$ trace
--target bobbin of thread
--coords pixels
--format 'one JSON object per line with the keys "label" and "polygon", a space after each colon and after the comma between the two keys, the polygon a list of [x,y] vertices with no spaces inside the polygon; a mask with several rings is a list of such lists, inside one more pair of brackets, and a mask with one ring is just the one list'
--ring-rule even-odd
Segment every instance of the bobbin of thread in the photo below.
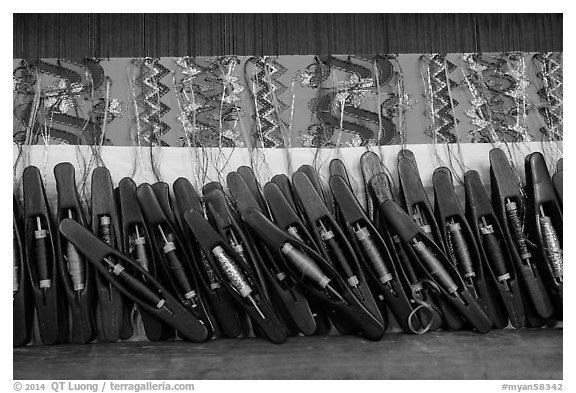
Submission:
{"label": "bobbin of thread", "polygon": [[461,227],[459,223],[454,222],[447,225],[451,240],[451,245],[457,261],[458,266],[463,278],[475,277],[476,275],[473,268],[473,264],[467,243],[463,235]]}
{"label": "bobbin of thread", "polygon": [[497,280],[503,282],[510,279],[511,277],[507,270],[504,256],[501,249],[498,239],[497,239],[492,225],[489,225],[486,221],[485,217],[482,217],[480,227],[480,232],[485,242],[487,251],[495,271]]}
{"label": "bobbin of thread", "polygon": [[413,265],[410,260],[402,244],[402,242],[398,235],[394,234],[392,237],[394,248],[398,256],[401,265],[410,283],[413,284],[418,281],[418,277],[415,270]]}
{"label": "bobbin of thread", "polygon": [[228,280],[231,284],[238,292],[242,297],[246,297],[252,293],[252,289],[244,277],[243,273],[241,272],[239,268],[225,252],[221,246],[217,246],[211,251],[216,258],[222,271]]}
{"label": "bobbin of thread", "polygon": [[130,241],[128,247],[129,253],[142,269],[149,272],[149,268],[148,255],[146,245],[147,245],[146,238],[139,233],[138,225],[134,225],[134,234],[129,237]]}
{"label": "bobbin of thread", "polygon": [[206,274],[208,278],[208,280],[210,284],[210,288],[214,290],[220,288],[221,286],[220,282],[214,270],[210,264],[208,260],[202,251],[200,251],[201,255],[200,258],[202,267]]}
{"label": "bobbin of thread", "polygon": [[310,279],[324,289],[331,280],[323,273],[315,262],[309,257],[295,248],[290,243],[286,243],[282,246],[281,251],[288,259],[302,274]]}
{"label": "bobbin of thread", "polygon": [[138,263],[143,270],[147,271],[149,270],[148,263],[148,258],[146,250],[146,239],[143,237],[138,237],[138,236],[131,242],[130,249],[132,254],[134,254],[134,258]]}
{"label": "bobbin of thread", "polygon": [[527,260],[531,258],[531,254],[528,249],[527,244],[527,240],[522,228],[521,218],[520,218],[518,209],[516,203],[507,198],[505,205],[505,209],[507,218],[512,231],[513,238],[515,242],[520,255],[520,259]]}
{"label": "bobbin of thread", "polygon": [[361,246],[367,258],[372,265],[381,283],[385,284],[393,279],[393,275],[384,262],[382,257],[367,228],[362,227],[358,224],[354,231]]}
{"label": "bobbin of thread", "polygon": [[103,215],[99,217],[100,238],[107,244],[112,246],[111,227],[111,219],[108,215]]}
{"label": "bobbin of thread", "polygon": [[320,229],[320,234],[326,245],[330,253],[333,257],[338,263],[341,267],[344,274],[347,282],[349,286],[354,288],[358,295],[361,296],[361,295],[357,288],[359,281],[352,269],[348,263],[348,261],[336,239],[333,231],[327,229],[322,221],[319,221]]}
{"label": "bobbin of thread", "polygon": [[37,229],[34,233],[35,243],[35,247],[34,251],[35,255],[35,259],[37,264],[39,280],[39,287],[42,289],[46,289],[51,287],[51,280],[48,273],[47,250],[47,243],[48,231],[42,228],[41,219],[38,215],[36,218],[37,224]]}
{"label": "bobbin of thread", "polygon": [[457,293],[458,288],[456,284],[445,269],[443,267],[441,263],[429,248],[422,242],[415,239],[413,240],[412,245],[422,261],[426,266],[430,272],[431,275],[434,276],[445,289],[448,293]]}
{"label": "bobbin of thread", "polygon": [[16,237],[13,228],[13,294],[15,294],[19,289],[19,273],[20,269],[19,264],[20,266],[19,255],[19,249]]}
{"label": "bobbin of thread", "polygon": [[[67,242],[66,254],[67,266],[71,279],[74,291],[82,291],[85,287],[85,267],[77,250],[75,246],[71,242]],[[68,210],[68,218],[73,218],[72,210]]]}
{"label": "bobbin of thread", "polygon": [[167,236],[160,225],[158,228],[164,242],[162,249],[168,260],[168,264],[170,268],[174,273],[176,279],[184,293],[184,298],[192,302],[193,307],[197,307],[194,300],[197,295],[195,291],[192,287],[184,270],[184,267],[181,262],[176,253],[176,247],[173,241],[173,235],[169,233]]}
{"label": "bobbin of thread", "polygon": [[315,261],[307,255],[291,245],[290,243],[284,243],[280,250],[287,258],[302,274],[321,287],[336,296],[340,301],[345,302],[341,295],[329,284],[331,281],[322,271]]}
{"label": "bobbin of thread", "polygon": [[[103,215],[98,217],[98,224],[99,238],[108,245],[113,247],[112,239],[111,226],[111,221],[110,217],[106,215]],[[112,286],[109,282],[108,286],[110,291],[112,290]]]}
{"label": "bobbin of thread", "polygon": [[98,226],[100,234],[99,237],[107,244],[111,246],[114,244],[112,244],[111,225],[111,221],[110,217],[106,215],[103,215],[99,217],[99,226]]}
{"label": "bobbin of thread", "polygon": [[128,273],[125,268],[121,264],[117,264],[113,263],[109,258],[104,258],[105,262],[109,264],[109,268],[112,268],[112,273],[118,277],[129,287],[137,293],[139,297],[147,301],[152,304],[158,309],[164,307],[165,303],[165,299],[160,298],[158,295],[151,290],[143,283]]}
{"label": "bobbin of thread", "polygon": [[220,269],[230,284],[243,298],[247,297],[263,319],[266,319],[264,315],[258,306],[255,300],[251,295],[253,291],[243,273],[237,265],[227,254],[221,246],[217,246],[212,249],[212,253],[215,257],[220,267]]}
{"label": "bobbin of thread", "polygon": [[560,242],[558,238],[550,217],[545,215],[542,205],[540,206],[541,214],[539,217],[539,221],[546,255],[548,256],[550,267],[551,267],[555,278],[562,283],[563,277],[563,259],[562,250],[560,246]]}
{"label": "bobbin of thread", "polygon": [[392,237],[394,248],[398,256],[399,261],[411,287],[413,293],[423,298],[424,295],[420,294],[424,289],[423,285],[421,280],[419,280],[413,265],[403,245],[401,240],[398,235],[394,234]]}
{"label": "bobbin of thread", "polygon": [[68,242],[67,247],[66,253],[67,265],[69,273],[71,277],[72,282],[74,291],[80,291],[85,288],[85,284],[84,279],[85,273],[84,266],[81,261],[80,256],[76,248],[72,243]]}

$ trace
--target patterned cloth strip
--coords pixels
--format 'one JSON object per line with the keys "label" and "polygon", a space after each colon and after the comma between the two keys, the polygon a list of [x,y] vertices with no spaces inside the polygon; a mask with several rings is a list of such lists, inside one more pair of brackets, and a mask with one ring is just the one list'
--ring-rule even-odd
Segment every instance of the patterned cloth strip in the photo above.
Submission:
{"label": "patterned cloth strip", "polygon": [[158,58],[66,59],[14,60],[14,142],[20,144],[101,144],[121,146],[148,145],[203,147],[339,147],[425,143],[562,140],[562,53],[417,54],[350,56],[298,56],[252,57],[247,56]]}

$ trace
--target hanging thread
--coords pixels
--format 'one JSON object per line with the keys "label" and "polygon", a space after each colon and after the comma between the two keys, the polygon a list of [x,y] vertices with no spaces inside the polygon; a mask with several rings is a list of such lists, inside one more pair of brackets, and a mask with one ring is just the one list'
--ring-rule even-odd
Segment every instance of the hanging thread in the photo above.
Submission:
{"label": "hanging thread", "polygon": [[[128,67],[126,77],[130,93],[129,100],[133,104],[128,106],[133,108],[133,113],[128,109],[129,117],[132,113],[130,124],[135,123],[136,125],[136,144],[137,156],[140,162],[140,165],[144,174],[144,178],[147,178],[147,171],[142,152],[142,144],[143,136],[138,107],[134,85],[136,78],[136,67],[133,60]],[[136,158],[135,156],[134,164],[134,168],[130,176],[130,177],[134,177],[137,171]],[[129,73],[132,69],[132,74]]]}
{"label": "hanging thread", "polygon": [[283,142],[283,146],[285,153],[287,172],[289,174],[293,173],[292,162],[290,151],[291,147],[291,138],[290,133],[292,125],[294,106],[294,101],[295,97],[294,86],[295,80],[293,79],[291,87],[292,95],[292,101],[291,108],[289,129],[287,129],[284,120],[281,118],[279,104],[276,93],[276,88],[273,84],[270,69],[273,65],[268,62],[268,57],[264,57],[264,69],[269,90],[271,94],[274,111],[274,114],[280,130]]}

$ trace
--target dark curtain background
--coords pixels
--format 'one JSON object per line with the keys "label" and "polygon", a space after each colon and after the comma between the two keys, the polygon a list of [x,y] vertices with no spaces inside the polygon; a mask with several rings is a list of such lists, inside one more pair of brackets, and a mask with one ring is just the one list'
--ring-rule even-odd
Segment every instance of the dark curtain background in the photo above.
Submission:
{"label": "dark curtain background", "polygon": [[361,54],[388,53],[544,51],[562,51],[563,14],[14,14],[13,58],[28,58],[121,57],[207,55]]}

